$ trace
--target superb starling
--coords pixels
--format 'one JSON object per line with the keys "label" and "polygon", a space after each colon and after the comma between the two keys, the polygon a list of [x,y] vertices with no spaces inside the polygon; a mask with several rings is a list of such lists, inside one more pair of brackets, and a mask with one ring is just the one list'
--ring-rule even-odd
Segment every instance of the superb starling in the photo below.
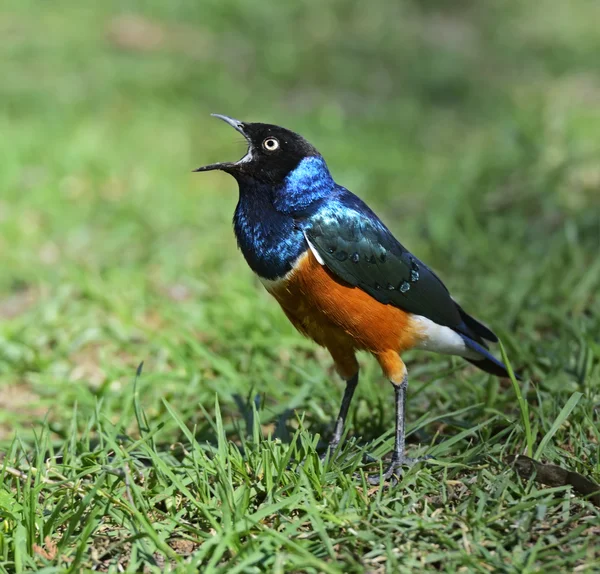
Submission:
{"label": "superb starling", "polygon": [[[247,153],[239,161],[210,164],[195,171],[223,170],[233,176],[239,184],[239,199],[233,221],[238,244],[247,262],[296,328],[330,352],[337,371],[347,383],[330,447],[332,453],[340,441],[351,400],[358,382],[356,351],[365,350],[375,357],[394,389],[396,413],[395,443],[392,460],[384,475],[385,480],[400,472],[402,465],[414,462],[405,456],[405,404],[408,380],[406,367],[400,356],[402,352],[412,348],[460,356],[486,372],[503,377],[509,376],[505,365],[488,352],[487,342],[498,342],[495,334],[461,308],[435,273],[402,246],[378,217],[361,199],[334,181],[321,154],[300,135],[276,125],[243,122],[226,116],[214,114],[243,135],[248,145]],[[377,484],[378,477],[369,480]]]}

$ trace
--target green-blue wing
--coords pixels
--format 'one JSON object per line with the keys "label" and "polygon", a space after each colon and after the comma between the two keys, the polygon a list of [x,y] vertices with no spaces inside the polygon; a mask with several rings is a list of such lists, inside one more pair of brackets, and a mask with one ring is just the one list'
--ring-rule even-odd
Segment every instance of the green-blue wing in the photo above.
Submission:
{"label": "green-blue wing", "polygon": [[[429,268],[405,249],[373,213],[355,210],[344,206],[337,209],[330,207],[322,209],[303,222],[303,230],[312,247],[329,270],[340,279],[363,290],[382,303],[392,305],[411,313],[423,316],[441,325],[449,327],[483,343],[480,337],[495,340],[493,333],[466,314],[453,300],[444,284]],[[465,318],[474,324],[467,325]]]}

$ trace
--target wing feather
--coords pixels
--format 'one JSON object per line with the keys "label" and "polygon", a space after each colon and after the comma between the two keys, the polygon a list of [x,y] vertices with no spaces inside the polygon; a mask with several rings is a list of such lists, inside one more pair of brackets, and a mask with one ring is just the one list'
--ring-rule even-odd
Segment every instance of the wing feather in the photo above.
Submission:
{"label": "wing feather", "polygon": [[[323,264],[340,279],[363,290],[382,303],[392,305],[414,314],[421,315],[437,323],[451,328],[483,343],[480,336],[467,325],[461,313],[462,309],[455,303],[441,280],[424,264],[405,249],[378,218],[362,203],[357,207],[331,202],[303,221],[303,230],[311,249],[316,250]],[[355,202],[361,201],[354,196]]]}

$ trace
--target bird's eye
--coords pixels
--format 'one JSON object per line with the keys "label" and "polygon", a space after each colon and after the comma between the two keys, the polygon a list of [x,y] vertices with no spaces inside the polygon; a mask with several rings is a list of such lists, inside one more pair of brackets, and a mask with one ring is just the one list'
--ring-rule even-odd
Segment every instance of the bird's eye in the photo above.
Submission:
{"label": "bird's eye", "polygon": [[264,149],[268,151],[274,151],[278,149],[280,144],[278,140],[277,139],[273,137],[269,137],[264,140],[262,146],[263,144]]}

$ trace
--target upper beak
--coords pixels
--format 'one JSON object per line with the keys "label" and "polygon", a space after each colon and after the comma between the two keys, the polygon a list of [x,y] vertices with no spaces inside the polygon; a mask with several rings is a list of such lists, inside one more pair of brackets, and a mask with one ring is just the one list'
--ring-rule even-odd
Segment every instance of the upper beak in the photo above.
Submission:
{"label": "upper beak", "polygon": [[[244,126],[243,122],[225,115],[217,114],[210,114],[224,121],[233,127],[237,131],[243,135],[248,141],[250,144],[248,137],[244,131]],[[227,169],[232,167],[237,164],[233,162],[220,162],[198,168],[192,171],[197,172],[215,170],[223,170],[227,171]]]}
{"label": "upper beak", "polygon": [[217,114],[211,114],[211,116],[218,118],[224,121],[230,125],[239,132],[246,137],[244,130],[243,131],[244,126],[243,122],[225,115]]}

